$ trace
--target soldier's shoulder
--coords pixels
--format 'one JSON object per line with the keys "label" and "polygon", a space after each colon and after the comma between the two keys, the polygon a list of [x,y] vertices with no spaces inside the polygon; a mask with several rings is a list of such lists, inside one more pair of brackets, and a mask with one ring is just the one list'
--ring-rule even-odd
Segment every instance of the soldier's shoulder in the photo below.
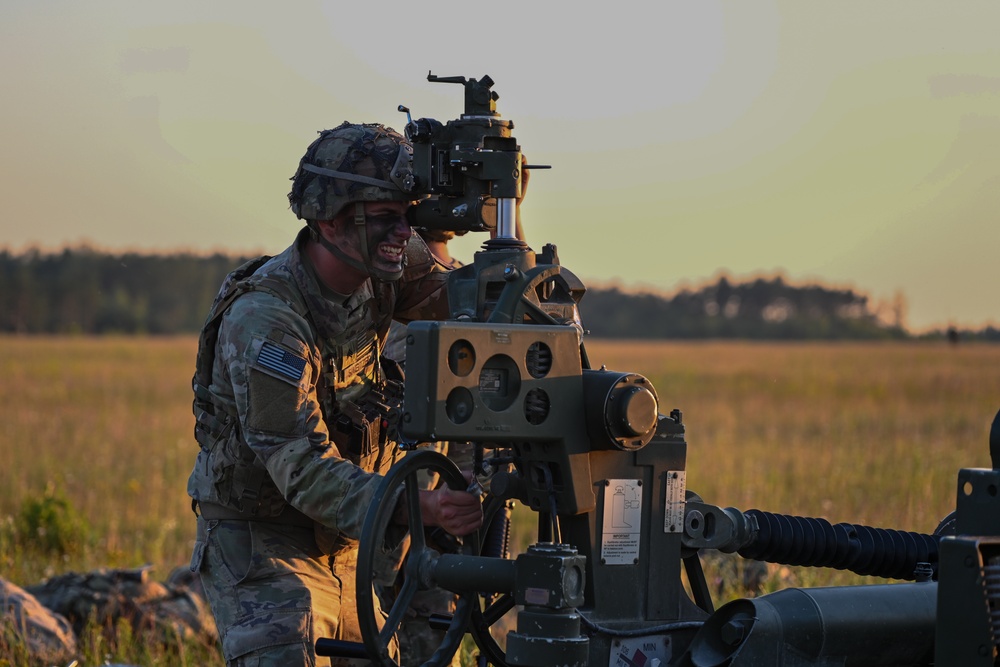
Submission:
{"label": "soldier's shoulder", "polygon": [[310,338],[310,327],[306,316],[279,295],[266,290],[252,290],[240,295],[233,302],[223,317],[220,332],[220,339],[232,342],[242,341],[246,342],[255,337],[265,337],[277,330],[290,334],[304,341]]}
{"label": "soldier's shoulder", "polygon": [[417,279],[432,271],[435,265],[434,257],[425,242],[418,234],[414,233],[409,240],[406,247],[406,264],[402,278],[405,282]]}

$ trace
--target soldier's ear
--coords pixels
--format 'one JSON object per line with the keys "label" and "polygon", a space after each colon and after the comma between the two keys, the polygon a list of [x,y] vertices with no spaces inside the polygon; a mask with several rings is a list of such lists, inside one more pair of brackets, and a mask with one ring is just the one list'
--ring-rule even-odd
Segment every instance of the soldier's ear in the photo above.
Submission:
{"label": "soldier's ear", "polygon": [[343,221],[339,216],[331,220],[318,220],[314,221],[312,226],[315,232],[321,235],[328,240],[333,241],[343,232]]}

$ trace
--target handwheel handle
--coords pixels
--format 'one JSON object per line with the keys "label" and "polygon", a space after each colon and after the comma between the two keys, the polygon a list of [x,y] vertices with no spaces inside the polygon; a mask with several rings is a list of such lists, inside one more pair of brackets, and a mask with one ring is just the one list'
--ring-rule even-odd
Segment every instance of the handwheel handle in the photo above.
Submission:
{"label": "handwheel handle", "polygon": [[355,659],[368,659],[369,656],[363,643],[338,640],[327,638],[319,638],[315,644],[315,652],[317,656],[346,658]]}

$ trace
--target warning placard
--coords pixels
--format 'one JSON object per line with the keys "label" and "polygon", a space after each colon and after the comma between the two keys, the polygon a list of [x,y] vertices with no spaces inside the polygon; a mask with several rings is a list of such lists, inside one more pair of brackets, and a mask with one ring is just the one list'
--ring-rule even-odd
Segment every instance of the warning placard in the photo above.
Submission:
{"label": "warning placard", "polygon": [[638,563],[641,531],[642,503],[641,484],[640,480],[626,479],[609,479],[605,486],[601,557],[602,563],[610,565],[630,565]]}

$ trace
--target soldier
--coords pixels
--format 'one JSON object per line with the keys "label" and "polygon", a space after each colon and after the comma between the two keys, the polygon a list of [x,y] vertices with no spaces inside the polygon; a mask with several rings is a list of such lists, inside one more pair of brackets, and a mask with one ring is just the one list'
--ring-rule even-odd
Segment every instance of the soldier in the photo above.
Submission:
{"label": "soldier", "polygon": [[[191,570],[200,571],[229,665],[315,665],[314,642],[321,637],[360,641],[354,598],[355,566],[361,525],[382,472],[394,462],[396,449],[386,438],[382,417],[365,398],[385,380],[379,353],[391,320],[446,318],[445,273],[432,270],[435,262],[420,238],[413,235],[404,215],[414,199],[402,186],[409,173],[411,148],[399,133],[378,124],[345,124],[324,132],[309,146],[292,179],[291,210],[307,223],[288,250],[270,259],[251,262],[228,276],[218,295],[201,337],[194,381],[196,437],[201,447],[187,488],[199,517]],[[419,492],[424,523],[461,536],[479,529],[483,515],[477,495],[443,488]],[[405,524],[407,512],[400,502],[396,517]]]}

